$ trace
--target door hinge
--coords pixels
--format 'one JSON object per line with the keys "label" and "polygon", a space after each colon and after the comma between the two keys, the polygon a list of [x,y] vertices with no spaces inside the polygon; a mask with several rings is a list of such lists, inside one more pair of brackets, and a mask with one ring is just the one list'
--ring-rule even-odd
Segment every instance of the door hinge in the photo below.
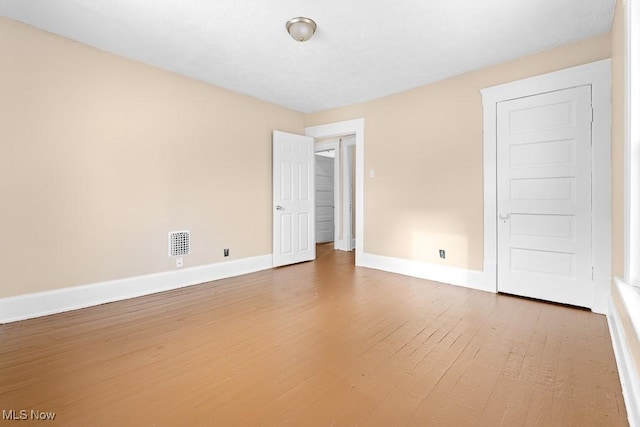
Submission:
{"label": "door hinge", "polygon": [[590,123],[593,123],[594,119],[594,110],[592,106],[591,108]]}
{"label": "door hinge", "polygon": [[594,279],[594,268],[592,265],[592,282]]}

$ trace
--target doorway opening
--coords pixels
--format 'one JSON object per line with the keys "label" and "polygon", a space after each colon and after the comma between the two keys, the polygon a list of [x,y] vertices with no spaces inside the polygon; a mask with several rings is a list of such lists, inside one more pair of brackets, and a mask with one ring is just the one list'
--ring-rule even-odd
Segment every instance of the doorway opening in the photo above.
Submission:
{"label": "doorway opening", "polygon": [[[355,265],[363,265],[365,261],[364,246],[364,184],[365,118],[349,120],[313,126],[305,128],[305,134],[315,139],[317,151],[322,151],[320,144],[325,143],[329,144],[333,141],[336,159],[334,166],[335,176],[339,176],[340,170],[336,171],[338,163],[337,158],[347,157],[342,152],[350,144],[340,144],[340,138],[344,140],[351,136],[353,148],[352,155],[355,159],[355,165],[352,165],[354,178],[352,187],[356,190],[352,191],[354,200],[350,214],[354,216],[351,235],[355,240]],[[334,248],[346,250],[349,246],[353,250],[353,239],[348,247],[340,233],[341,228],[344,223],[344,216],[336,213],[334,217],[334,227],[339,225],[340,229],[336,235]],[[344,211],[337,206],[342,204],[342,200],[336,200],[335,211]],[[340,194],[338,190],[334,195],[334,199],[340,199],[336,194]]]}
{"label": "doorway opening", "polygon": [[351,251],[355,249],[355,194],[355,135],[344,135],[325,139],[317,139],[315,145],[315,160],[316,204],[315,208],[316,220],[316,244],[332,242],[335,250]]}
{"label": "doorway opening", "polygon": [[335,176],[334,172],[335,158],[335,148],[330,150],[316,151],[315,156],[315,173],[316,195],[315,216],[316,244],[326,243],[335,241],[335,223],[334,212],[335,208],[334,193],[335,193],[334,186]]}

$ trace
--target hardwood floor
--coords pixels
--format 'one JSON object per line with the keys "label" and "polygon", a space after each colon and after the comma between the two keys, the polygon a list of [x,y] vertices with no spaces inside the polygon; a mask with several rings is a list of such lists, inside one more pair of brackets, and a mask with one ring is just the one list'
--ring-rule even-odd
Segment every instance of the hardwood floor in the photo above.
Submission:
{"label": "hardwood floor", "polygon": [[425,281],[353,266],[353,255],[320,244],[316,261],[72,312],[0,326],[0,410],[55,411],[56,421],[36,424],[75,426],[227,425],[500,426],[540,425],[609,426],[628,425],[605,317],[587,311]]}

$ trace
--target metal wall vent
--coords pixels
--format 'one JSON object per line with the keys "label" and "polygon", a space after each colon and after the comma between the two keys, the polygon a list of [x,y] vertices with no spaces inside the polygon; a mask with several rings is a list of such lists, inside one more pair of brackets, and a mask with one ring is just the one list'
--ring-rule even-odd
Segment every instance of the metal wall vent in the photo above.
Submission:
{"label": "metal wall vent", "polygon": [[185,255],[189,255],[190,251],[190,232],[187,230],[183,231],[168,232],[168,253],[169,257]]}

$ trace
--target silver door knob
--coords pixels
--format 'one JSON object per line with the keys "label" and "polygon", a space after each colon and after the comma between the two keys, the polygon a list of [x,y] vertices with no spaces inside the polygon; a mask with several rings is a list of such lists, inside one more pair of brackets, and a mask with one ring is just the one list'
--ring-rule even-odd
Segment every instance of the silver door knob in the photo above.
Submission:
{"label": "silver door knob", "polygon": [[278,210],[284,210],[284,207],[279,205],[277,205],[276,208]]}
{"label": "silver door knob", "polygon": [[500,214],[499,217],[500,220],[506,220],[510,218],[510,215],[508,214]]}

